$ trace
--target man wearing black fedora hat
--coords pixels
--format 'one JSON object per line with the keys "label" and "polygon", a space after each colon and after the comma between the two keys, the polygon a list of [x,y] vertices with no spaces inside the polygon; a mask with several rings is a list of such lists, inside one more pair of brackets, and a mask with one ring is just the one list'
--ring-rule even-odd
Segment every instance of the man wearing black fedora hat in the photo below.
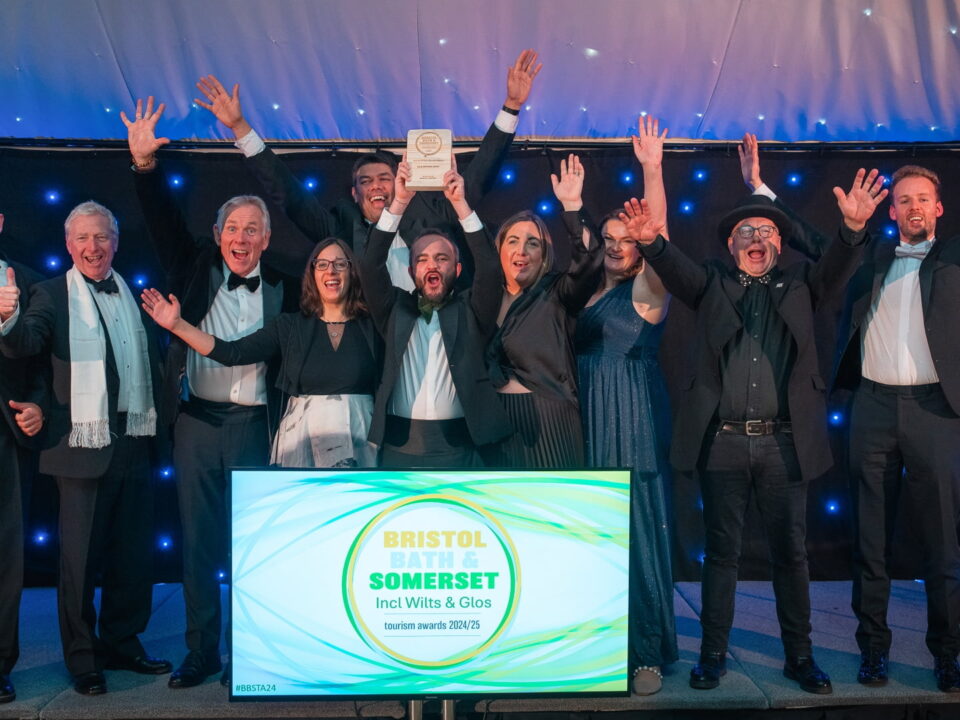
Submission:
{"label": "man wearing black fedora hat", "polygon": [[707,534],[703,578],[702,641],[700,659],[691,672],[690,685],[701,690],[716,687],[725,671],[725,656],[732,621],[744,515],[750,495],[755,494],[773,559],[773,585],[786,658],[783,675],[798,682],[803,690],[820,694],[833,692],[830,680],[812,658],[808,569],[805,545],[807,484],[832,465],[826,426],[825,386],[818,369],[813,317],[817,305],[840,293],[860,262],[868,237],[864,226],[887,192],[877,171],[859,171],[849,192],[833,188],[843,219],[838,236],[817,263],[801,262],[782,269],[778,265],[782,242],[791,238],[792,222],[768,197],[752,195],[739,202],[719,223],[718,233],[737,265],[731,269],[718,262],[696,263],[659,234],[661,220],[651,217],[642,201],[628,202],[621,218],[670,293],[696,311],[697,354],[695,374],[684,383],[675,423],[670,458],[679,471],[698,471]]}

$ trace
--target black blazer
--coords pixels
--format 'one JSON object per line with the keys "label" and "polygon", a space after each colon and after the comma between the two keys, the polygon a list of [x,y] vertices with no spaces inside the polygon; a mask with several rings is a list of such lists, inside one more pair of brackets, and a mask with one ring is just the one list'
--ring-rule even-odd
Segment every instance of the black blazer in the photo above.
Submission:
{"label": "black blazer", "polygon": [[[27,357],[43,353],[49,354],[52,373],[52,395],[45,423],[45,431],[40,446],[40,471],[48,475],[76,478],[98,477],[106,472],[112,457],[114,443],[100,449],[72,448],[68,445],[70,431],[71,367],[69,337],[68,290],[65,274],[33,285],[28,309],[18,319],[6,337],[0,339],[0,347],[8,357]],[[108,331],[104,328],[106,340],[106,379],[108,398],[108,418],[111,435],[118,435],[117,410],[119,378]],[[153,323],[141,309],[140,318],[146,331],[154,402],[157,409],[161,382],[160,355]],[[154,450],[164,439],[158,424],[159,441],[154,443]]]}
{"label": "black blazer", "polygon": [[[279,238],[269,252],[282,255],[284,262],[304,266],[313,245],[328,237],[337,237],[349,243],[357,255],[363,252],[371,226],[363,217],[357,204],[351,200],[342,199],[329,209],[323,207],[317,198],[307,191],[282,160],[267,147],[263,152],[245,159],[246,165],[261,185],[266,196],[284,210],[286,214],[311,242],[306,245],[291,237]],[[463,270],[461,278],[468,281],[473,277],[475,259],[464,244],[464,234],[455,213],[441,192],[418,192],[402,217],[398,231],[408,246],[423,229],[438,228],[448,233],[460,247]],[[494,123],[489,128],[476,153],[463,172],[468,204],[475,208],[493,186],[515,135],[500,131]]]}
{"label": "black blazer", "polygon": [[[135,187],[153,244],[165,272],[170,290],[180,299],[182,318],[198,326],[209,310],[223,281],[223,259],[218,245],[211,238],[195,238],[189,230],[185,220],[162,174],[156,171],[143,173],[134,172]],[[178,412],[181,380],[186,372],[187,344],[173,335],[166,356],[161,401],[157,408],[162,424],[168,428],[175,422]],[[295,309],[299,295],[298,282],[273,270],[261,261],[264,323],[286,310]],[[267,383],[271,425],[275,429],[280,410],[280,397],[274,390],[278,368],[275,362],[268,365]]]}
{"label": "black blazer", "polygon": [[[937,239],[920,265],[919,279],[925,331],[931,354],[943,391],[953,411],[960,415],[960,335],[957,330],[960,313],[960,236],[947,240]],[[865,317],[881,289],[883,281],[894,258],[894,249],[899,243],[898,239],[884,240],[873,245],[866,260],[851,280],[847,294],[838,337],[839,350],[835,370],[834,387],[853,390],[860,383],[862,365],[861,350],[861,331]]]}
{"label": "black blazer", "polygon": [[[16,412],[8,405],[9,401],[37,403],[46,418],[49,413],[50,390],[49,366],[46,358],[30,358],[12,359],[0,354],[0,414],[11,430],[11,435],[19,445],[30,448],[37,447],[42,438],[43,432],[31,438],[23,434],[16,422],[15,417]],[[29,295],[32,287],[43,280],[42,276],[20,263],[9,261],[8,263],[15,271],[17,286],[21,289],[20,302],[20,314],[24,314],[29,307]]]}
{"label": "black blazer", "polygon": [[[696,311],[697,363],[695,374],[684,382],[676,413],[670,459],[679,470],[688,471],[695,469],[709,427],[715,417],[721,394],[720,358],[723,348],[744,327],[737,305],[745,290],[731,275],[725,264],[713,261],[701,265],[688,258],[675,244],[659,239],[643,249],[643,254],[663,281],[668,291]],[[840,293],[859,263],[868,240],[842,228],[840,234],[816,264],[802,262],[786,267],[769,288],[778,313],[785,323],[796,345],[796,359],[789,378],[788,403],[795,445],[804,479],[811,479],[823,474],[832,464],[826,424],[826,386],[819,372],[814,331],[814,309]]]}
{"label": "black blazer", "polygon": [[[484,358],[485,347],[494,332],[502,294],[503,280],[499,259],[486,228],[465,235],[476,260],[476,269],[471,288],[462,292],[456,291],[446,304],[438,310],[441,330],[452,378],[465,414],[466,423],[474,444],[480,446],[499,441],[513,432],[509,420],[488,376]],[[369,438],[371,442],[382,444],[387,406],[399,373],[410,336],[419,316],[417,294],[402,291],[391,284],[385,261],[394,235],[373,227],[364,252],[359,257],[359,267],[364,294],[374,320],[385,342],[384,372],[375,399],[374,413]]]}

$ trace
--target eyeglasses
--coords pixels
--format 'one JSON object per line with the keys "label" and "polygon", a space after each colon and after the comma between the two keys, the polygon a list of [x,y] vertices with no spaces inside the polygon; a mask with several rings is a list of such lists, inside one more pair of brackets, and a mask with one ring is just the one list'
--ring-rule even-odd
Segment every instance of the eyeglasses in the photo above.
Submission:
{"label": "eyeglasses", "polygon": [[608,246],[621,247],[638,247],[638,242],[630,238],[624,238],[618,239],[608,235],[604,235],[603,238],[604,244]]}
{"label": "eyeglasses", "polygon": [[339,259],[331,261],[325,259],[315,258],[311,263],[311,267],[316,270],[325,271],[329,269],[332,266],[335,271],[340,272],[347,270],[350,265],[350,261],[346,259]]}
{"label": "eyeglasses", "polygon": [[736,231],[739,236],[744,239],[749,239],[753,238],[755,232],[759,233],[759,236],[764,239],[768,239],[778,232],[778,229],[772,225],[764,225],[757,227],[749,225],[741,225]]}

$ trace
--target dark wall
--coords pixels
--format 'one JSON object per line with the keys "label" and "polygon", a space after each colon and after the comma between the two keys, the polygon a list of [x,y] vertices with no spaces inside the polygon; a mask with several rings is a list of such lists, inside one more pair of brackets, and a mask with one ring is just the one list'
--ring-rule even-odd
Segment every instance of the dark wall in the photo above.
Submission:
{"label": "dark wall", "polygon": [[[7,217],[0,246],[8,255],[55,276],[70,267],[63,241],[62,222],[73,205],[92,198],[113,209],[120,223],[120,245],[115,265],[132,284],[139,275],[146,283],[163,289],[163,279],[154,253],[146,241],[146,231],[131,183],[128,154],[121,150],[91,149],[62,150],[0,148],[0,211]],[[960,187],[960,170],[951,151],[918,146],[904,150],[858,151],[818,148],[814,151],[763,151],[762,176],[781,198],[823,231],[833,233],[840,218],[831,189],[836,184],[848,189],[858,167],[878,167],[887,175],[904,163],[925,165],[938,172],[946,189],[946,210],[937,235],[952,236],[960,226],[950,213],[950,188]],[[716,221],[744,192],[735,145],[669,150],[664,163],[672,241],[696,258],[730,258],[716,234]],[[845,397],[836,397],[830,406],[842,416],[832,432],[837,465],[829,474],[810,485],[807,535],[813,579],[838,579],[848,577],[849,535],[849,499],[844,470]],[[181,181],[175,189],[194,233],[208,235],[220,203],[232,195],[259,192],[237,152],[163,151],[162,170]],[[477,211],[490,226],[527,206],[541,212],[562,238],[548,178],[566,152],[538,149],[517,149],[506,163],[504,176]],[[586,170],[585,206],[598,217],[633,195],[642,195],[642,176],[628,146],[603,147],[581,150]],[[35,480],[27,530],[28,582],[51,583],[56,554],[56,489],[47,477]],[[698,490],[694,478],[679,476],[673,480],[674,558],[677,580],[697,579],[703,544]],[[314,194],[328,204],[348,192],[352,156],[349,152],[307,151],[284,155],[297,177],[315,180]],[[174,481],[157,469],[158,500],[156,562],[158,579],[177,579],[179,538]],[[692,314],[679,303],[672,304],[661,351],[661,361],[672,394],[692,368]],[[754,506],[748,518],[741,573],[744,578],[767,578],[767,553]],[[822,372],[828,376],[834,349],[837,308],[825,308],[817,319]],[[901,577],[915,577],[909,537],[900,537],[895,562]],[[272,208],[274,234],[297,232],[277,208]],[[890,226],[885,202],[870,225],[877,234],[887,231]],[[788,249],[782,263],[800,259]],[[546,212],[537,209],[544,200],[551,205]],[[54,257],[61,263],[56,269],[49,266]],[[299,276],[302,268],[286,267]]]}

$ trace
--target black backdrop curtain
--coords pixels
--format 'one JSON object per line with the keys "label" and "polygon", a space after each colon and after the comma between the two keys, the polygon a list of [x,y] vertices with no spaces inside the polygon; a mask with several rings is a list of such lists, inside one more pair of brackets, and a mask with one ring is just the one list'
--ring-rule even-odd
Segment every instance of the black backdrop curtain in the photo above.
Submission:
{"label": "black backdrop curtain", "polygon": [[[9,256],[55,276],[70,265],[63,243],[63,220],[74,205],[92,198],[113,209],[120,222],[120,243],[115,265],[131,283],[140,275],[147,284],[165,289],[159,264],[146,239],[146,230],[132,186],[129,155],[120,149],[48,149],[0,148],[0,210],[6,218],[0,246]],[[861,151],[820,146],[813,150],[763,149],[762,176],[784,201],[826,233],[834,234],[840,218],[831,189],[835,184],[848,188],[858,167],[879,167],[887,176],[904,163],[925,165],[940,174],[946,194],[946,210],[937,235],[948,238],[959,230],[950,208],[951,188],[960,187],[960,170],[952,147],[914,147]],[[695,258],[729,258],[725,245],[716,236],[717,219],[745,193],[734,144],[671,148],[664,161],[671,240]],[[849,550],[849,496],[846,486],[844,440],[846,397],[834,397],[830,408],[842,417],[831,429],[836,467],[810,486],[808,528],[811,577],[819,580],[848,578]],[[260,192],[237,152],[168,150],[161,152],[163,172],[180,180],[174,189],[193,232],[209,236],[219,205],[231,195]],[[490,227],[523,207],[537,210],[543,201],[551,204],[544,216],[560,238],[557,203],[553,201],[549,179],[568,150],[520,147],[510,155],[500,182],[477,210]],[[579,150],[587,171],[585,198],[586,207],[598,218],[632,195],[642,196],[642,175],[628,146],[592,146]],[[27,525],[27,581],[34,584],[52,584],[56,558],[56,489],[50,478],[35,478]],[[672,485],[673,549],[676,580],[698,580],[703,541],[698,488],[693,477],[675,476]],[[349,152],[298,150],[283,156],[297,177],[314,182],[311,191],[329,204],[349,191],[349,172],[355,156]],[[174,481],[157,469],[155,480],[158,490],[155,563],[157,579],[171,581],[179,578],[179,534]],[[671,307],[660,356],[672,396],[691,367],[692,312],[676,301]],[[766,546],[752,506],[744,540],[741,578],[768,578]],[[817,324],[822,373],[828,377],[833,358],[838,308],[824,308]],[[899,577],[915,577],[919,572],[908,529],[902,526],[894,561]],[[274,234],[299,233],[277,208],[271,207]],[[890,226],[885,203],[870,226],[876,234],[886,232]],[[303,270],[278,257],[276,262],[298,276]],[[790,250],[785,251],[784,263],[800,259]],[[558,246],[561,263],[568,253]]]}

